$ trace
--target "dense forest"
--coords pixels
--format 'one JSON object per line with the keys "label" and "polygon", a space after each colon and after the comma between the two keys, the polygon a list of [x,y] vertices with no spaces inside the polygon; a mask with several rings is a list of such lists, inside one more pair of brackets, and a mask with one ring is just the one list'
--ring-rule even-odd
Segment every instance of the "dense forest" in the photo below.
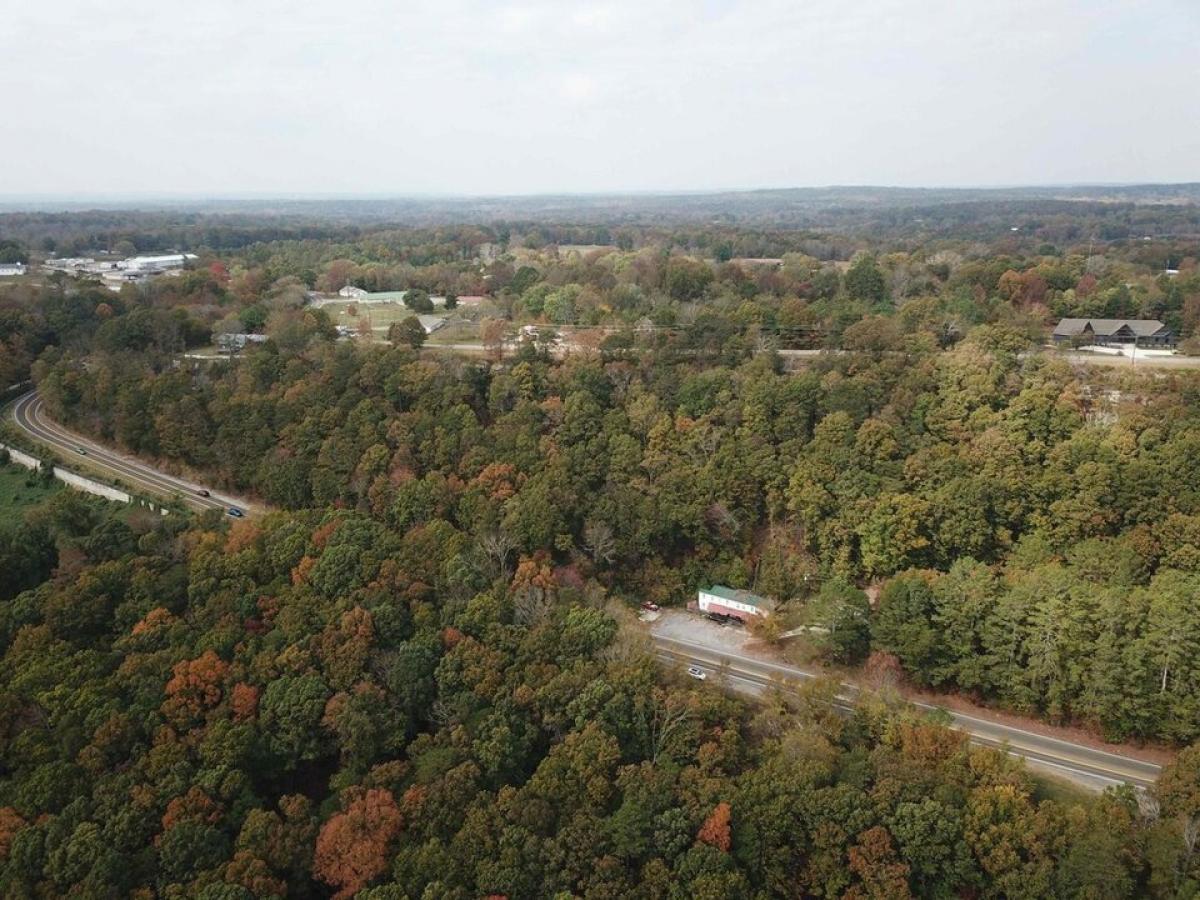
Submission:
{"label": "dense forest", "polygon": [[[834,355],[801,373],[783,373],[764,355],[730,365],[671,362],[668,351],[637,359],[580,358],[559,364],[529,350],[499,368],[399,349],[367,349],[321,341],[295,357],[267,348],[235,363],[130,376],[119,357],[95,356],[85,368],[50,353],[34,366],[39,388],[59,419],[153,458],[176,460],[285,509],[338,507],[358,510],[401,532],[433,526],[492,547],[499,563],[540,553],[592,575],[628,597],[675,604],[704,581],[750,587],[791,603],[798,615],[864,621],[870,633],[826,651],[844,662],[859,662],[871,646],[894,653],[920,681],[997,698],[1010,708],[1098,724],[1108,736],[1200,738],[1200,608],[1200,458],[1195,376],[1109,387],[1078,382],[1068,367],[1037,355],[1022,360],[1018,336],[985,326],[945,353],[909,337],[909,349]],[[869,623],[865,601],[829,604],[811,588],[837,579],[860,584],[887,580]],[[850,338],[879,324],[869,320],[849,330]]]}
{"label": "dense forest", "polygon": [[828,686],[809,687],[795,702],[772,696],[753,707],[660,674],[623,612],[592,579],[582,583],[535,556],[506,571],[442,520],[398,531],[351,510],[273,515],[227,529],[210,520],[181,532],[158,523],[114,559],[77,566],[0,608],[3,686],[3,779],[0,783],[0,882],[5,896],[184,897],[546,897],[1066,897],[1193,896],[1200,874],[1179,829],[1196,820],[1200,756],[1190,750],[1162,781],[1152,804],[1120,791],[1087,805],[1039,799],[1018,764],[881,699],[865,700],[850,718],[833,713]]}
{"label": "dense forest", "polygon": [[[976,213],[942,203],[960,238],[916,240],[899,210],[895,229],[787,230],[770,225],[519,222],[422,226],[173,214],[25,214],[0,233],[25,255],[189,248],[200,253],[189,271],[119,291],[56,275],[21,279],[0,289],[0,387],[31,379],[58,421],[150,460],[254,497],[272,512],[234,525],[216,515],[116,523],[59,495],[1,532],[0,604],[0,876],[5,896],[338,897],[1194,897],[1200,889],[1200,749],[1185,749],[1149,796],[1119,789],[1090,804],[1047,799],[1018,765],[913,712],[889,692],[871,693],[845,718],[832,712],[830,684],[747,703],[660,669],[632,612],[642,601],[681,606],[704,583],[750,588],[780,603],[762,638],[799,625],[818,626],[794,651],[833,670],[892,665],[911,683],[1120,738],[1184,747],[1200,738],[1200,372],[1087,368],[1042,347],[1048,323],[1063,315],[1159,317],[1188,342],[1200,324],[1196,238],[1101,236],[1085,213],[980,238],[1009,213],[1003,199]],[[342,336],[311,294],[348,286],[479,298],[462,320],[483,335],[479,354],[459,355],[408,340]],[[525,325],[571,331],[568,352],[488,338]],[[221,331],[261,332],[267,340],[230,359],[194,353]],[[789,348],[824,349],[795,364]]]}

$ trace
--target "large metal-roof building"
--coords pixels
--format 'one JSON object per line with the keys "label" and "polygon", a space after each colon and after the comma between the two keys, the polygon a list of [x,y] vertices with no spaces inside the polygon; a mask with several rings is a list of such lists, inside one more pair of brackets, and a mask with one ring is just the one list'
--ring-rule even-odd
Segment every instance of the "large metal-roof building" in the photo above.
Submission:
{"label": "large metal-roof building", "polygon": [[1159,320],[1091,318],[1064,318],[1056,326],[1053,332],[1053,340],[1057,343],[1068,342],[1100,345],[1129,344],[1145,347],[1167,347],[1175,344],[1175,337],[1170,328]]}

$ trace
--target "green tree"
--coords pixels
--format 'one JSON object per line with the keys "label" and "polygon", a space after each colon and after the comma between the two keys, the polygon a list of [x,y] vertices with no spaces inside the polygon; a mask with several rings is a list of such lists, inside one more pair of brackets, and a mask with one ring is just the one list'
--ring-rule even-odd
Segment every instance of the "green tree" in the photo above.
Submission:
{"label": "green tree", "polygon": [[44,526],[33,525],[18,528],[0,527],[0,601],[8,600],[25,590],[35,587],[47,579],[58,562],[58,549],[52,533]]}
{"label": "green tree", "polygon": [[427,291],[417,288],[411,288],[405,291],[403,299],[403,304],[415,313],[425,314],[434,312],[434,305]]}
{"label": "green tree", "polygon": [[814,629],[810,634],[812,642],[830,660],[843,664],[856,664],[865,658],[870,648],[871,634],[869,601],[865,593],[842,579],[833,579],[824,583],[818,593],[805,606],[805,620]]}
{"label": "green tree", "polygon": [[708,264],[703,261],[675,255],[668,261],[665,267],[663,277],[663,287],[672,298],[681,301],[691,301],[700,298],[708,286],[715,279],[712,270]]}
{"label": "green tree", "polygon": [[864,253],[857,256],[847,270],[844,281],[847,292],[853,299],[875,304],[882,303],[887,297],[886,279],[874,255]]}
{"label": "green tree", "polygon": [[393,347],[409,347],[413,349],[420,349],[427,337],[424,327],[416,316],[409,316],[402,320],[392,323],[388,329],[388,339]]}
{"label": "green tree", "polygon": [[943,659],[940,629],[933,622],[936,606],[933,584],[936,578],[931,573],[913,572],[900,575],[890,580],[880,594],[877,612],[872,623],[872,643],[875,648],[895,654],[901,661],[907,672],[919,681],[929,681],[929,674]]}
{"label": "green tree", "polygon": [[327,749],[320,722],[331,691],[322,679],[315,675],[289,676],[274,679],[266,688],[260,704],[261,720],[278,765],[285,769],[292,768],[301,763],[318,759]]}

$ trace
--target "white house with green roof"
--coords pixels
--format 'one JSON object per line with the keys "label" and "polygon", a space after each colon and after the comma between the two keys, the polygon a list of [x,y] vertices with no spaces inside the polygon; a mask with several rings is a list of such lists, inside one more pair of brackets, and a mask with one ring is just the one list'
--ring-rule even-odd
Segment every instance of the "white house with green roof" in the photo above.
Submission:
{"label": "white house with green roof", "polygon": [[771,612],[773,605],[769,599],[754,594],[749,591],[718,585],[707,588],[701,588],[698,592],[698,606],[701,612],[735,617],[744,620],[751,616],[764,616]]}

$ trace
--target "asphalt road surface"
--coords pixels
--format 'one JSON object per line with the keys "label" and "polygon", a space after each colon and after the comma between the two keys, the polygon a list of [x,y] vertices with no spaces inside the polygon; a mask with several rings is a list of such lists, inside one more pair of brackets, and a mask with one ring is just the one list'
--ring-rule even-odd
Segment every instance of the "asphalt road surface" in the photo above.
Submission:
{"label": "asphalt road surface", "polygon": [[[1023,758],[1034,767],[1061,774],[1077,782],[1097,788],[1126,783],[1145,789],[1153,785],[1162,769],[1157,764],[1005,725],[969,715],[943,710],[951,718],[951,726],[968,734],[972,743],[1001,750]],[[651,633],[661,660],[699,666],[710,678],[725,677],[733,689],[759,694],[772,686],[814,678],[814,674],[800,669]],[[838,698],[847,709],[853,705],[858,688],[843,682]],[[938,707],[922,703],[913,703],[917,707],[932,711]]]}
{"label": "asphalt road surface", "polygon": [[[51,420],[46,413],[43,400],[32,391],[23,395],[13,404],[11,414],[16,425],[36,441],[57,451],[67,462],[73,458],[88,461],[84,469],[89,466],[140,493],[164,499],[178,499],[191,508],[200,511],[211,509],[228,510],[231,506],[247,511],[244,501],[210,491],[211,497],[200,496],[201,486],[161,472],[140,461],[113,451],[87,438],[69,431]],[[87,453],[79,453],[81,447]]]}

